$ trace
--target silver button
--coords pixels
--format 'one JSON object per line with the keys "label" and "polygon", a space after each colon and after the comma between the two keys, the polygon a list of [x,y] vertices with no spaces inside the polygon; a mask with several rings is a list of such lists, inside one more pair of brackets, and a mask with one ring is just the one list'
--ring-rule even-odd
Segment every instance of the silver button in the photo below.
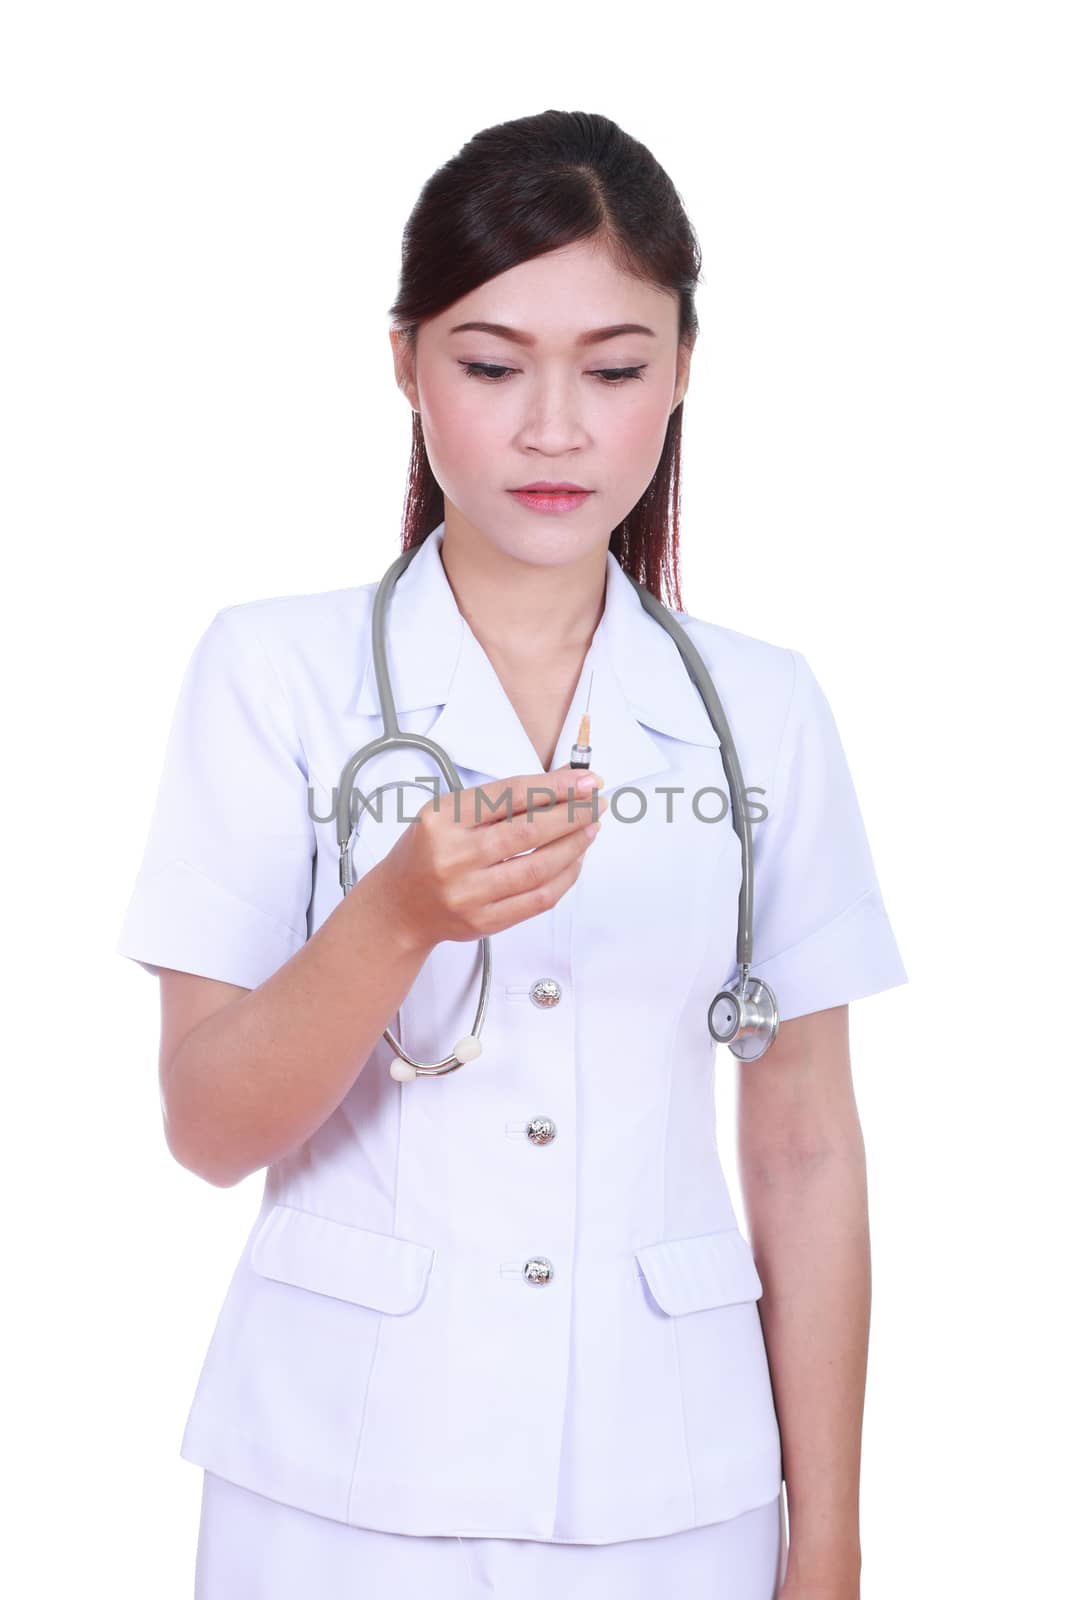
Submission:
{"label": "silver button", "polygon": [[550,1260],[542,1257],[536,1257],[526,1260],[523,1269],[523,1274],[527,1282],[538,1285],[550,1282],[554,1275],[554,1269]]}
{"label": "silver button", "polygon": [[550,1143],[556,1136],[556,1126],[551,1118],[537,1116],[530,1119],[526,1126],[526,1136],[532,1142],[539,1145]]}
{"label": "silver button", "polygon": [[554,978],[541,978],[534,983],[529,991],[531,1000],[537,1006],[543,1008],[549,1008],[558,1004],[562,993],[561,985]]}

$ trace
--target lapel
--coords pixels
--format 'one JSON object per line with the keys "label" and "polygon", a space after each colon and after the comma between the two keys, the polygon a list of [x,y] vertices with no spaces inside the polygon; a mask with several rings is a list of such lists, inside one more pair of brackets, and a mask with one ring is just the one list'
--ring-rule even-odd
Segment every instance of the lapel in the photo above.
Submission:
{"label": "lapel", "polygon": [[[459,609],[441,558],[443,520],[426,538],[393,589],[385,622],[387,658],[398,716],[426,708],[441,708],[426,731],[476,783],[543,770],[538,756],[487,655]],[[717,748],[720,742],[674,642],[646,611],[616,556],[608,552],[604,610],[592,640],[552,761],[553,769],[566,765],[586,703],[590,670],[594,673],[590,705],[592,764],[609,791],[669,769],[673,760],[647,729],[696,745]],[[356,705],[358,713],[382,721],[368,631],[366,654]],[[684,623],[686,613],[673,612]]]}

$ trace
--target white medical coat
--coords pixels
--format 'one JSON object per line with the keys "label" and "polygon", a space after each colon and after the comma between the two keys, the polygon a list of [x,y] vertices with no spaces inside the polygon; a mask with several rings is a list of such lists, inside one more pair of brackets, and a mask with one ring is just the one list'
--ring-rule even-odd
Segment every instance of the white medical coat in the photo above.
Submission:
{"label": "white medical coat", "polygon": [[[182,1456],[259,1493],[353,1524],[417,1535],[465,1534],[597,1543],[665,1534],[731,1516],[778,1495],[780,1444],[758,1307],[762,1284],[719,1165],[707,1005],[734,976],[740,857],[718,740],[674,643],[644,610],[616,558],[608,555],[605,608],[551,764],[567,764],[592,666],[592,763],[615,810],[587,852],[579,879],[552,908],[496,935],[482,1055],[450,1074],[399,1084],[388,1074],[393,1051],[381,1040],[338,1108],[306,1142],[266,1170],[262,1201],[217,1319],[183,1435]],[[329,804],[346,759],[382,731],[369,643],[374,581],[353,588],[234,604],[217,613],[198,643],[182,683],[146,850],[117,948],[149,969],[175,968],[254,988],[290,958],[339,903],[338,850]],[[708,662],[738,749],[754,820],[754,973],[772,984],[783,1021],[908,981],[883,902],[843,748],[827,701],[802,654],[675,612]],[[386,624],[399,725],[439,740],[468,786],[541,770],[541,762],[484,651],[457,607],[440,558],[440,523],[395,586]],[[441,1060],[472,1024],[481,972],[474,940],[435,946],[391,1025],[420,1060]],[[363,766],[355,782],[366,800],[351,854],[357,878],[383,857],[432,792],[414,778],[443,779],[430,757],[402,750]],[[523,1273],[539,1257],[550,1263],[548,1282]],[[550,977],[559,987],[555,1004],[537,984]]]}

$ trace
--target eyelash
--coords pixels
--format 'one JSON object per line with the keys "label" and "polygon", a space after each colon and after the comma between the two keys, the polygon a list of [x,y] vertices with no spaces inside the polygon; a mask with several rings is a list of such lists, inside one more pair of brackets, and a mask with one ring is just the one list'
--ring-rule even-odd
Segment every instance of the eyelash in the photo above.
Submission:
{"label": "eyelash", "polygon": [[[628,381],[643,380],[644,366],[608,369],[598,369],[593,373],[604,386],[620,388]],[[494,384],[506,383],[507,378],[489,377],[489,373],[511,373],[517,370],[493,364],[461,361],[460,365],[468,377]],[[616,377],[623,381],[613,381]]]}

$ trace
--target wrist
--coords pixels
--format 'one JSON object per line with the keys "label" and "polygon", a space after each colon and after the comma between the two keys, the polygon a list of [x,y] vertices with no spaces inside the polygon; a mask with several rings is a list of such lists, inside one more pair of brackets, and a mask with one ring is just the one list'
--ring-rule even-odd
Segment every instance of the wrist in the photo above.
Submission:
{"label": "wrist", "polygon": [[791,1581],[833,1600],[858,1595],[861,1569],[861,1552],[858,1538],[841,1538],[811,1542],[790,1538],[788,1549],[788,1575]]}
{"label": "wrist", "polygon": [[425,959],[433,947],[424,930],[415,919],[406,916],[401,898],[396,894],[389,874],[387,861],[382,860],[364,876],[359,885],[375,906],[381,936],[387,941],[398,960]]}

